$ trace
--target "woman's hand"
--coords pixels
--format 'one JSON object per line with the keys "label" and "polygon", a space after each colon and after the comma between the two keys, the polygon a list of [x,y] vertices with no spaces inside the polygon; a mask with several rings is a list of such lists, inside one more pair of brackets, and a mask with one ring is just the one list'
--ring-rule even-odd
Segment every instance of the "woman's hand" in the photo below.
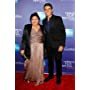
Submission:
{"label": "woman's hand", "polygon": [[26,59],[24,63],[24,68],[26,69],[30,61],[27,59]]}
{"label": "woman's hand", "polygon": [[20,51],[21,55],[24,55],[24,50],[22,50]]}

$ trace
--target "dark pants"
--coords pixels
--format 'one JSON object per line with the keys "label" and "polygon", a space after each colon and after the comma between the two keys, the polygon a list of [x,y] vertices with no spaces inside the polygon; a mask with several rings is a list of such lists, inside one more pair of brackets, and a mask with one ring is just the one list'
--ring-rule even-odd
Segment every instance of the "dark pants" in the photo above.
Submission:
{"label": "dark pants", "polygon": [[58,48],[54,48],[48,47],[47,50],[48,64],[48,70],[49,76],[53,76],[54,66],[54,61],[55,59],[56,67],[56,77],[59,78],[62,76],[62,59],[61,61],[62,57],[62,52],[58,52]]}

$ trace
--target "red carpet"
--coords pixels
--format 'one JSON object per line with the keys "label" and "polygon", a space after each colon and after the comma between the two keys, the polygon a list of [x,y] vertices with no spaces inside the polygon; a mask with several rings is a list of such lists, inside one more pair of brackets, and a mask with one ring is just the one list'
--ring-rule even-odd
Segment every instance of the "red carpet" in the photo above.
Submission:
{"label": "red carpet", "polygon": [[[55,77],[51,80],[47,82],[45,82],[45,83],[38,86],[34,86],[35,83],[33,82],[29,83],[29,84],[23,80],[23,73],[16,73],[16,83],[15,87],[16,89],[14,90],[75,90],[75,76],[73,75],[63,75],[62,78],[62,83],[59,85],[57,85],[55,81],[56,81],[56,78]],[[46,76],[46,75],[45,74],[45,76]]]}

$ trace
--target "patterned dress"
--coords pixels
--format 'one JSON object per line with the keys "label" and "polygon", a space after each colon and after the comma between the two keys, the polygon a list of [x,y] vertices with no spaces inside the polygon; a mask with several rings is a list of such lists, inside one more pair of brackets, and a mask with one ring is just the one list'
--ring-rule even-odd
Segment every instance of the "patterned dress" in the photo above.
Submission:
{"label": "patterned dress", "polygon": [[42,39],[43,35],[41,29],[36,32],[36,31],[32,29],[31,31],[30,40],[30,44],[31,52],[30,50],[31,54],[30,61],[27,65],[25,77],[25,79],[32,81],[39,81],[37,80],[42,81],[44,80],[43,72],[44,73],[43,58],[43,46]]}

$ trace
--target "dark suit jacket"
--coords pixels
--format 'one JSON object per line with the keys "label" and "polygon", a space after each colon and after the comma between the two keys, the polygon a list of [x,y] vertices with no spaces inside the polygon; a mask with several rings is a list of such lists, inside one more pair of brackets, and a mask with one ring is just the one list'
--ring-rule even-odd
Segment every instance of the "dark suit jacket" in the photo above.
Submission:
{"label": "dark suit jacket", "polygon": [[[65,46],[65,42],[66,38],[65,28],[61,17],[59,16],[57,16],[53,15],[50,19],[50,29],[48,33],[47,30],[46,26],[47,27],[46,25],[47,23],[47,19],[46,17],[43,21],[43,24],[45,32],[45,41],[46,45],[44,46],[49,47],[47,46],[54,48],[58,48],[60,45]],[[48,44],[48,42],[49,42],[49,43]]]}
{"label": "dark suit jacket", "polygon": [[[25,50],[25,54],[29,60],[30,58],[30,32],[31,34],[32,25],[30,24],[28,24],[24,26],[23,34],[22,37],[20,50]],[[42,33],[43,33],[42,43],[44,43],[44,36],[43,27],[44,26],[40,25]]]}

